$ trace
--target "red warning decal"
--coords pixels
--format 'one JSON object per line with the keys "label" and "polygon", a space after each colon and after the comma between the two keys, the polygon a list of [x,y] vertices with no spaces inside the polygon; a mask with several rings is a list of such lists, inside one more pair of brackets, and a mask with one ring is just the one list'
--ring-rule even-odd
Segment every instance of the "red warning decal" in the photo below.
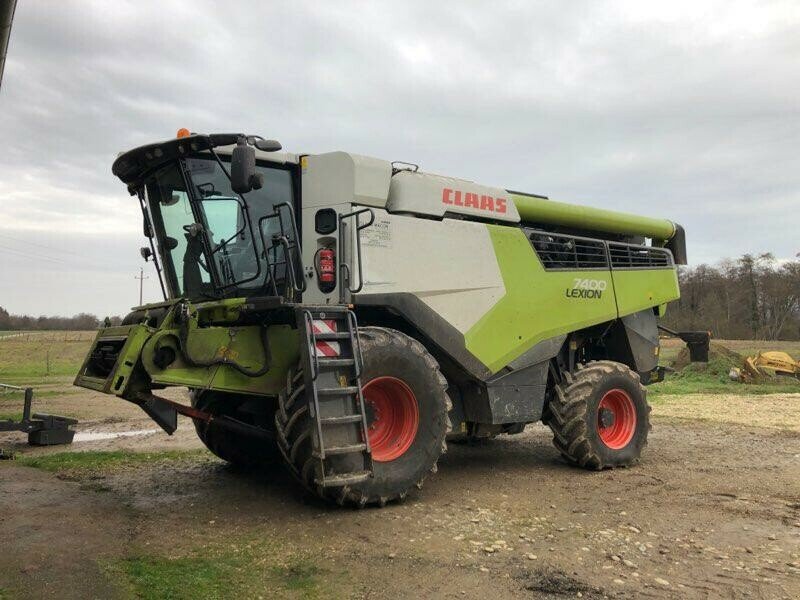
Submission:
{"label": "red warning decal", "polygon": [[[317,356],[330,357],[335,357],[341,354],[340,343],[333,341],[322,340],[317,340],[315,352]],[[312,324],[314,334],[327,333],[336,333],[336,322],[333,320],[314,320]]]}

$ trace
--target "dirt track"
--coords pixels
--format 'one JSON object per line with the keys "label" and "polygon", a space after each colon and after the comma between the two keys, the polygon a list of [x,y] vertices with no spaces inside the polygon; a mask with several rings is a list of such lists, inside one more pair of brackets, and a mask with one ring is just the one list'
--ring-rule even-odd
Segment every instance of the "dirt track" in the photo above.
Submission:
{"label": "dirt track", "polygon": [[[471,597],[514,598],[527,597],[800,598],[800,433],[791,430],[669,417],[656,406],[653,433],[641,466],[592,474],[563,465],[543,426],[531,426],[523,435],[501,438],[477,447],[453,446],[440,463],[440,472],[404,504],[358,511],[326,507],[305,497],[281,471],[258,475],[239,472],[203,454],[77,476],[58,475],[8,462],[0,463],[0,589],[13,597],[88,598],[127,597],[130,593],[106,568],[123,557],[144,554],[172,559],[207,552],[235,552],[268,541],[262,560],[251,560],[251,569],[265,569],[282,557],[302,555],[316,566],[314,590],[268,589],[263,597],[301,596],[370,598]],[[76,444],[73,449],[121,449],[198,448],[190,423],[186,421],[173,439],[159,433],[140,437]],[[102,412],[121,413],[89,397],[83,407],[94,415],[89,430],[152,429],[152,424],[126,405],[123,422],[103,422]],[[771,414],[800,402],[800,397],[767,396],[751,398]]]}

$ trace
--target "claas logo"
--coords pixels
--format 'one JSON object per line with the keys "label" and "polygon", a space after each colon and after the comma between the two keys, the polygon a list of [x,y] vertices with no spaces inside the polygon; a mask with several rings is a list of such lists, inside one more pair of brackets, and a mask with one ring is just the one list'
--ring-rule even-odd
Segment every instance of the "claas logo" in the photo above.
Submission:
{"label": "claas logo", "polygon": [[458,206],[488,211],[504,215],[507,211],[507,200],[503,198],[497,198],[487,195],[481,195],[470,192],[465,192],[448,188],[444,188],[442,194],[442,200],[443,204]]}

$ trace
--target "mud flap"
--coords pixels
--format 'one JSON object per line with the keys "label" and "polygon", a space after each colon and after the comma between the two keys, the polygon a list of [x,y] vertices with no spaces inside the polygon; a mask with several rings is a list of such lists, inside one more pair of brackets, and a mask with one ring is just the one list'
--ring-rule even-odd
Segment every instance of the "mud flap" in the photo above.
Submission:
{"label": "mud flap", "polygon": [[257,426],[246,423],[225,415],[217,415],[145,392],[138,392],[131,401],[137,404],[166,432],[171,435],[177,428],[177,415],[181,414],[195,420],[204,422],[211,426],[228,430],[241,435],[272,439],[269,432]]}
{"label": "mud flap", "polygon": [[172,435],[177,428],[177,410],[168,403],[155,396],[151,395],[144,397],[140,397],[136,402],[152,420],[158,424],[167,434]]}

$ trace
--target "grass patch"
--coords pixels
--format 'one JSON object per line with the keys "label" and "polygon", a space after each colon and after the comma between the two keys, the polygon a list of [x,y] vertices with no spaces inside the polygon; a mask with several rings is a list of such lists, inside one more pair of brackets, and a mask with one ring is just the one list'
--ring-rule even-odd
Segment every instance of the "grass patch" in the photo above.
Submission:
{"label": "grass patch", "polygon": [[668,374],[666,381],[648,386],[648,399],[656,403],[664,396],[695,394],[722,394],[745,395],[762,395],[796,393],[800,393],[800,382],[794,384],[790,379],[787,383],[780,382],[761,384],[746,384],[730,381],[721,381],[713,377],[704,376],[679,378]]}
{"label": "grass patch", "polygon": [[759,395],[772,394],[800,393],[800,380],[787,377],[777,376],[764,382],[748,384],[732,381],[729,376],[732,367],[742,367],[742,356],[726,347],[728,342],[712,342],[709,363],[688,363],[688,351],[682,350],[675,356],[673,364],[678,370],[673,373],[667,373],[665,381],[648,386],[649,397],[657,402],[658,397],[663,395],[712,394]]}
{"label": "grass patch", "polygon": [[22,465],[40,469],[51,472],[76,474],[118,470],[158,462],[191,459],[202,457],[210,458],[209,454],[204,450],[184,451],[135,452],[125,451],[106,451],[64,452],[49,454],[19,456],[16,461]]}
{"label": "grass patch", "polygon": [[730,367],[725,360],[712,359],[707,367],[698,363],[694,363],[675,373],[667,373],[665,381],[648,386],[648,396],[652,398],[661,395],[681,395],[697,393],[711,394],[761,395],[770,394],[800,393],[800,381],[786,377],[776,377],[768,382],[755,384],[748,384],[732,381],[728,375]]}
{"label": "grass patch", "polygon": [[259,540],[244,544],[232,543],[228,540],[225,544],[211,543],[184,556],[170,557],[150,555],[136,555],[110,564],[106,569],[108,575],[128,589],[132,596],[142,600],[188,600],[196,598],[220,600],[257,597],[270,598],[327,598],[339,596],[335,589],[344,579],[340,577],[332,585],[324,581],[325,572],[303,554],[277,547],[274,541],[266,542]]}
{"label": "grass patch", "polygon": [[36,338],[27,339],[9,336],[0,339],[0,382],[6,382],[13,380],[27,380],[32,378],[74,376],[77,372],[90,348],[92,341],[88,339],[81,340]]}
{"label": "grass patch", "polygon": [[22,412],[0,412],[0,421],[8,420],[19,421],[22,419]]}
{"label": "grass patch", "polygon": [[117,565],[125,576],[136,598],[143,600],[191,600],[195,598],[214,599],[234,598],[236,594],[233,588],[237,587],[237,564],[230,559],[225,560],[195,557],[165,559],[150,556],[127,558]]}

